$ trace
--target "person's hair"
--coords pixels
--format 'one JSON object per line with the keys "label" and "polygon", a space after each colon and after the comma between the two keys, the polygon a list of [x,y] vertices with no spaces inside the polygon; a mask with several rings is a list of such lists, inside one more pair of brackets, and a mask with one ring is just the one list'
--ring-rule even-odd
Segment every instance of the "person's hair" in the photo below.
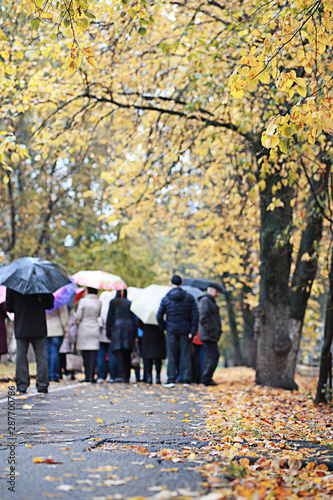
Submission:
{"label": "person's hair", "polygon": [[174,274],[171,280],[171,284],[178,286],[180,286],[182,283],[182,279],[179,275],[175,274],[175,276]]}
{"label": "person's hair", "polygon": [[116,294],[116,298],[127,298],[127,289],[120,289],[122,290],[117,290]]}
{"label": "person's hair", "polygon": [[87,287],[87,290],[88,294],[96,294],[97,296],[98,290],[98,289],[90,287]]}

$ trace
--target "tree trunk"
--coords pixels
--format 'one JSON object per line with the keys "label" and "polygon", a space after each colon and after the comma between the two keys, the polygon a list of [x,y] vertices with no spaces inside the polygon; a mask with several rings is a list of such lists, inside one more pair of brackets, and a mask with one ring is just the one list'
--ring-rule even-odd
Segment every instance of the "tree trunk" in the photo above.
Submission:
{"label": "tree trunk", "polygon": [[255,322],[254,329],[257,340],[257,351],[256,382],[257,384],[291,390],[296,390],[298,387],[294,380],[297,357],[301,338],[302,322],[291,317],[289,305],[281,303],[276,305],[269,301],[260,304],[255,310]]}
{"label": "tree trunk", "polygon": [[315,404],[323,403],[327,403],[326,396],[325,397],[326,390],[325,386],[328,382],[331,360],[330,352],[333,339],[333,251],[332,249],[329,278],[329,293],[327,301],[326,312],[324,336],[324,343],[322,349],[320,361],[320,371],[315,400]]}
{"label": "tree trunk", "polygon": [[231,334],[233,349],[233,360],[234,366],[242,366],[242,356],[240,348],[240,344],[238,334],[237,327],[234,310],[232,300],[232,295],[230,291],[225,294],[226,301],[229,320],[230,326]]}
{"label": "tree trunk", "polygon": [[256,368],[257,346],[256,338],[254,334],[254,316],[248,304],[244,300],[242,292],[241,299],[241,304],[243,319],[243,360],[245,365],[252,368]]}
{"label": "tree trunk", "polygon": [[260,269],[261,278],[260,289],[260,304],[255,313],[255,332],[258,344],[257,353],[257,367],[256,380],[258,384],[292,390],[297,388],[294,378],[304,316],[308,299],[316,272],[318,259],[317,248],[322,235],[323,212],[318,208],[318,199],[321,203],[327,191],[327,181],[326,177],[319,179],[311,192],[307,206],[306,226],[303,232],[295,270],[290,289],[289,285],[292,248],[290,241],[290,230],[292,223],[292,211],[290,202],[294,195],[293,190],[287,186],[282,185],[281,189],[274,195],[282,201],[283,206],[277,208],[273,211],[269,210],[269,206],[272,201],[272,185],[276,184],[278,179],[276,174],[266,178],[266,187],[261,193],[261,220],[260,253],[261,262]]}

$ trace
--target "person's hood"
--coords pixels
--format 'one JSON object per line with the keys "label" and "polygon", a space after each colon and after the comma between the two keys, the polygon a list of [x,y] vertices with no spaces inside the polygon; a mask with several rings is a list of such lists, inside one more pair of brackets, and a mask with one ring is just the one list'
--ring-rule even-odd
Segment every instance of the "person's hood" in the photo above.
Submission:
{"label": "person's hood", "polygon": [[177,287],[177,288],[172,289],[167,295],[171,300],[177,301],[181,301],[185,298],[186,292],[182,289]]}

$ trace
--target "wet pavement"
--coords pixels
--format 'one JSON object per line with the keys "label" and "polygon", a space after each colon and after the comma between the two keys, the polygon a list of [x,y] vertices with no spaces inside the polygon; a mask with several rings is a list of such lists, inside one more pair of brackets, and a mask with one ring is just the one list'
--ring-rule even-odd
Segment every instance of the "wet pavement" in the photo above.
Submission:
{"label": "wet pavement", "polygon": [[[202,386],[192,386],[185,388],[181,385],[169,389],[154,385],[141,384],[92,384],[69,382],[51,385],[49,394],[36,394],[14,397],[14,401],[3,398],[0,403],[1,415],[0,461],[1,465],[0,499],[13,499],[33,500],[37,498],[117,499],[137,497],[174,498],[189,498],[200,497],[206,493],[204,478],[199,471],[200,461],[196,451],[206,445],[204,418],[209,410],[209,392]],[[14,435],[9,435],[11,429]]]}

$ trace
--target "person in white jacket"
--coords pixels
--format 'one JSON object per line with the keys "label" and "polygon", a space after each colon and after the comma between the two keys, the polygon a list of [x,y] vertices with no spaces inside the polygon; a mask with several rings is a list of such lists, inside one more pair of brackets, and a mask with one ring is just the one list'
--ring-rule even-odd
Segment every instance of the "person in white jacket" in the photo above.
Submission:
{"label": "person in white jacket", "polygon": [[77,340],[76,345],[77,350],[81,352],[83,359],[85,374],[84,382],[94,382],[97,353],[99,348],[100,336],[100,330],[101,320],[100,316],[101,308],[101,302],[97,295],[98,290],[93,288],[88,287],[86,296],[80,300],[76,314],[76,320],[78,324]]}
{"label": "person in white jacket", "polygon": [[46,314],[47,332],[46,344],[47,350],[47,361],[48,365],[49,381],[59,382],[60,370],[60,360],[59,349],[63,340],[63,336],[69,331],[69,317],[67,305],[64,305]]}

